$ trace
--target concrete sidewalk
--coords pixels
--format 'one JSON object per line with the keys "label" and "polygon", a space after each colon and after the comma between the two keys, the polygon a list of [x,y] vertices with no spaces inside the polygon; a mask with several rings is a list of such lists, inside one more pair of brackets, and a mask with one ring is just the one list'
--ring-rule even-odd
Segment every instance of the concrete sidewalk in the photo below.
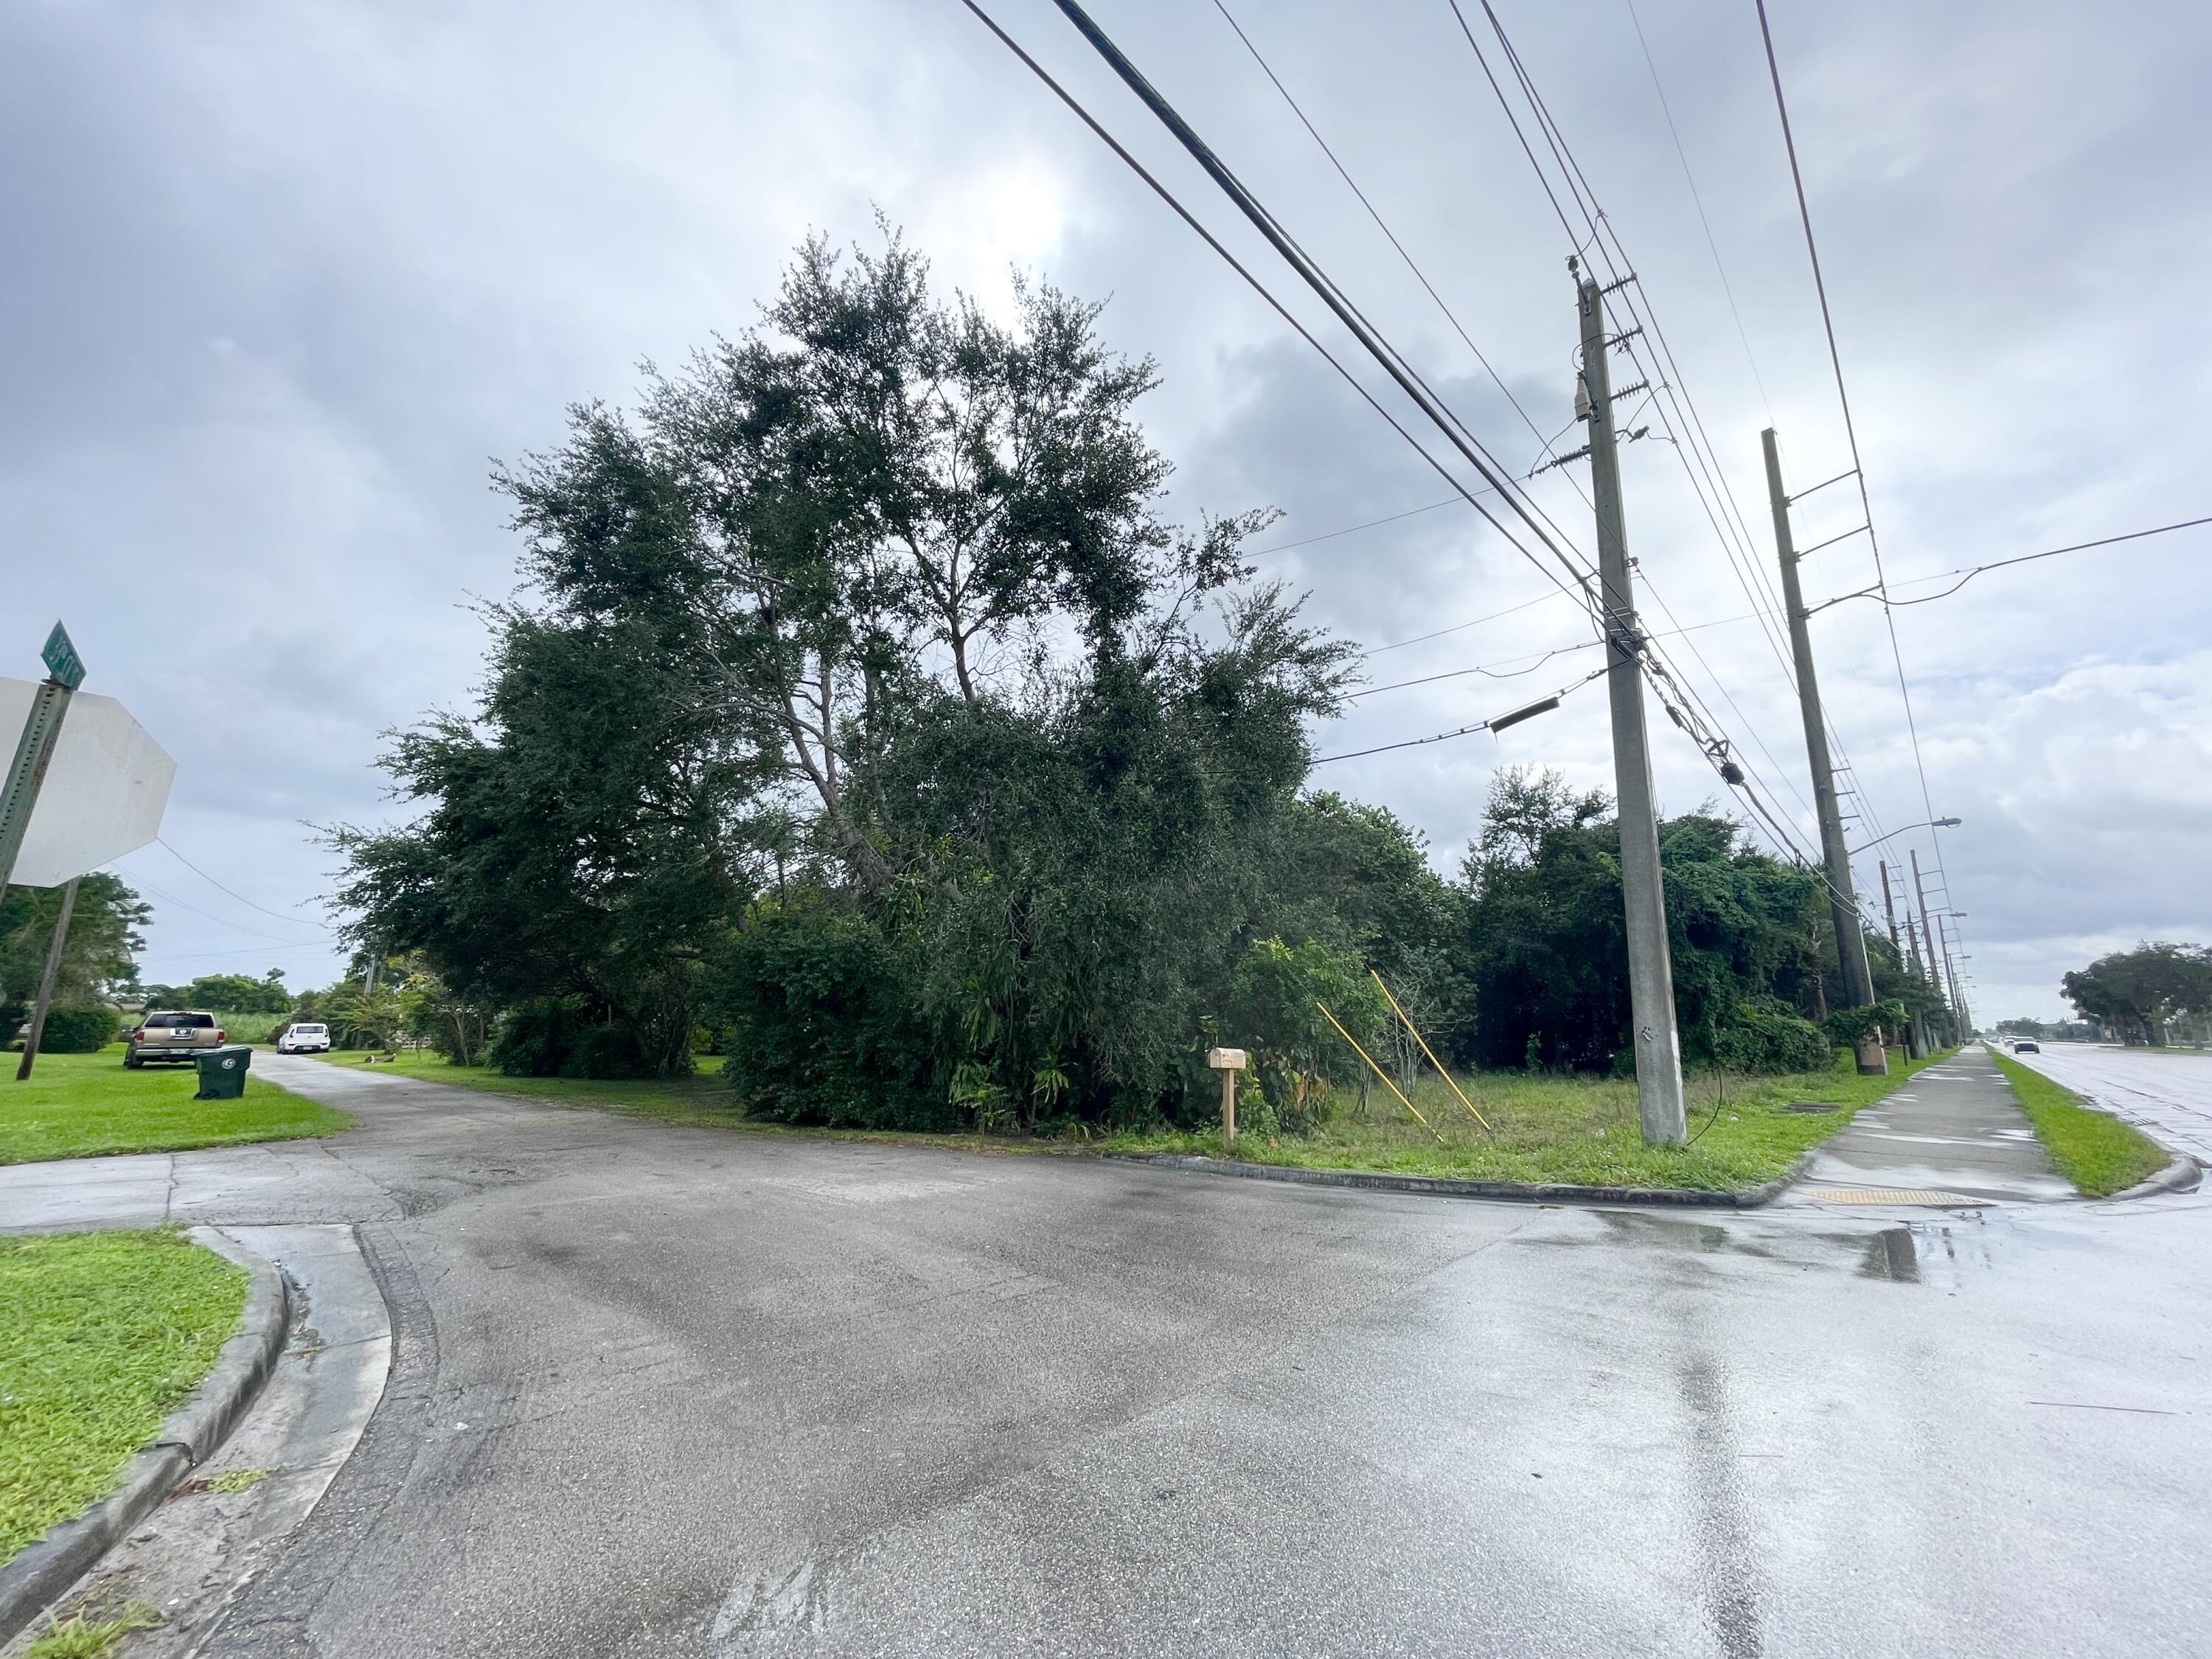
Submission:
{"label": "concrete sidewalk", "polygon": [[1804,1179],[1786,1200],[1796,1204],[1890,1204],[1943,1206],[2048,1201],[2076,1196],[2074,1186],[2055,1172],[2008,1083],[1978,1045],[1918,1073],[1900,1089],[1859,1112],[1850,1125],[1818,1150]]}

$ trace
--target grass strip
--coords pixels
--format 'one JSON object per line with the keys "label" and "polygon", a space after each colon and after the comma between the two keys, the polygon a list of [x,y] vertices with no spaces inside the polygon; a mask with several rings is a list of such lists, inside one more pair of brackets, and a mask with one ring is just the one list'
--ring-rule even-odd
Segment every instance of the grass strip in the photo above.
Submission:
{"label": "grass strip", "polygon": [[[1240,1134],[1234,1157],[1247,1162],[1529,1183],[1734,1192],[1783,1176],[1803,1153],[1843,1128],[1856,1113],[1943,1055],[1913,1063],[1893,1053],[1887,1077],[1860,1078],[1846,1054],[1831,1072],[1752,1079],[1701,1073],[1686,1078],[1691,1142],[1682,1147],[1649,1147],[1642,1141],[1633,1080],[1477,1073],[1463,1079],[1474,1104],[1497,1128],[1494,1140],[1482,1131],[1437,1079],[1424,1079],[1414,1099],[1443,1137],[1443,1144],[1376,1096],[1364,1117],[1341,1091],[1328,1119],[1304,1134]],[[1216,1133],[1155,1132],[1114,1136],[1101,1144],[1108,1150],[1222,1155]],[[1832,1105],[1831,1113],[1791,1112],[1799,1103]]]}
{"label": "grass strip", "polygon": [[131,1457],[205,1374],[240,1321],[248,1285],[247,1272],[170,1230],[29,1236],[0,1242],[0,1561],[106,1494]]}
{"label": "grass strip", "polygon": [[41,1054],[28,1081],[0,1080],[0,1164],[100,1155],[184,1150],[269,1140],[328,1136],[351,1127],[348,1115],[293,1094],[276,1084],[249,1075],[243,1097],[234,1100],[196,1101],[197,1068],[159,1065],[126,1071],[120,1044],[91,1054]]}
{"label": "grass strip", "polygon": [[2131,1188],[2166,1168],[2171,1155],[2142,1133],[2109,1113],[2085,1103],[2081,1097],[2028,1066],[1991,1051],[1992,1060],[2007,1078],[2056,1168],[2087,1197],[2104,1197]]}
{"label": "grass strip", "polygon": [[[1856,1112],[1947,1054],[1912,1063],[1893,1051],[1887,1077],[1859,1078],[1847,1054],[1828,1072],[1756,1079],[1698,1073],[1688,1079],[1692,1144],[1683,1148],[1648,1148],[1641,1143],[1633,1080],[1492,1073],[1462,1076],[1474,1104],[1498,1129],[1493,1141],[1433,1075],[1418,1085],[1414,1101],[1444,1139],[1442,1145],[1377,1090],[1362,1114],[1353,1089],[1339,1090],[1328,1120],[1307,1134],[1242,1134],[1236,1156],[1253,1162],[1526,1182],[1735,1191],[1783,1175],[1801,1155],[1840,1129]],[[479,1066],[453,1066],[426,1051],[402,1051],[394,1062],[376,1061],[373,1069],[568,1106],[602,1109],[677,1125],[1000,1153],[1171,1152],[1220,1155],[1218,1133],[1167,1130],[1115,1133],[1086,1140],[795,1127],[757,1122],[745,1117],[717,1074],[644,1081],[507,1077]],[[1806,1115],[1785,1109],[1800,1102],[1832,1104],[1834,1112]],[[337,1054],[330,1062],[359,1067],[360,1055]]]}

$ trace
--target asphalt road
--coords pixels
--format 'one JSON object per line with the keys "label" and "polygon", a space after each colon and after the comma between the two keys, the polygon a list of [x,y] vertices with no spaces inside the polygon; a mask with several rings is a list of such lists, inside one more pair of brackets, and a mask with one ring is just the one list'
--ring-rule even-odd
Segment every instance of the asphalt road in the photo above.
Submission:
{"label": "asphalt road", "polygon": [[2071,1043],[2050,1043],[2039,1053],[2013,1057],[2137,1125],[2172,1151],[2187,1152],[2212,1166],[2212,1054],[2195,1051],[2155,1050]]}
{"label": "asphalt road", "polygon": [[[334,1143],[105,1162],[103,1197],[78,1195],[76,1220],[354,1221],[392,1312],[393,1372],[362,1441],[289,1551],[246,1587],[204,1651],[216,1656],[1257,1654],[2182,1655],[2204,1651],[2212,1403],[2205,1368],[2212,1204],[2194,1197],[1941,1212],[1656,1213],[1454,1202],[1223,1180],[1098,1161],[962,1155],[662,1127],[295,1062],[256,1064],[360,1117]],[[40,1203],[34,1171],[0,1188],[18,1223]]]}

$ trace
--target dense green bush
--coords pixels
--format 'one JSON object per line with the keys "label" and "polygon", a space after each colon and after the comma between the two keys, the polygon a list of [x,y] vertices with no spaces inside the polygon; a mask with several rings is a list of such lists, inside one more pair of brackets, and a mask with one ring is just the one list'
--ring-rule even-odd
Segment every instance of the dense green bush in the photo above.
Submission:
{"label": "dense green bush", "polygon": [[122,1030],[122,1019],[115,1010],[101,1006],[55,1007],[50,1009],[40,1044],[44,1052],[75,1054],[94,1053],[115,1040]]}
{"label": "dense green bush", "polygon": [[1850,1047],[1886,1032],[1895,1034],[1902,1031],[1908,1018],[1902,1002],[1890,1000],[1870,1006],[1837,1009],[1828,1013],[1822,1024],[1828,1036],[1837,1044]]}
{"label": "dense green bush", "polygon": [[1280,1127],[1295,1133],[1308,1129],[1327,1112],[1332,1081],[1358,1079],[1364,1065],[1322,1009],[1382,1063],[1389,1063],[1381,1040],[1391,1024],[1384,999],[1359,958],[1310,940],[1293,948],[1272,937],[1254,941],[1237,964],[1223,1026],[1223,1042],[1248,1048],[1261,1093]]}
{"label": "dense green bush", "polygon": [[1834,1045],[1827,1033],[1773,998],[1747,998],[1736,1004],[1728,1022],[1714,1034],[1711,1044],[1716,1061],[1731,1069],[1749,1073],[1788,1073],[1820,1072],[1828,1069],[1834,1059]]}
{"label": "dense green bush", "polygon": [[580,997],[550,997],[526,1002],[503,1016],[486,1060],[490,1066],[506,1075],[604,1079],[653,1075],[630,1030],[596,1012]]}
{"label": "dense green bush", "polygon": [[934,1083],[928,1030],[921,1016],[909,963],[860,919],[820,907],[769,912],[733,942],[708,976],[704,995],[710,1018],[725,1030],[724,1073],[740,1103],[754,1115],[774,1121],[860,1127],[945,1130],[973,1126],[971,1117]]}

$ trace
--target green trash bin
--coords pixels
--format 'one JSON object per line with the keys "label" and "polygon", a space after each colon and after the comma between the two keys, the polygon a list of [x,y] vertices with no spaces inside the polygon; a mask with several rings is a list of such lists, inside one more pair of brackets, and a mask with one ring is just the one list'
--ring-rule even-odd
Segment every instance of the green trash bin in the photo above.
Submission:
{"label": "green trash bin", "polygon": [[232,1045],[210,1050],[197,1057],[199,1086],[194,1099],[239,1099],[243,1094],[252,1054],[251,1048]]}

